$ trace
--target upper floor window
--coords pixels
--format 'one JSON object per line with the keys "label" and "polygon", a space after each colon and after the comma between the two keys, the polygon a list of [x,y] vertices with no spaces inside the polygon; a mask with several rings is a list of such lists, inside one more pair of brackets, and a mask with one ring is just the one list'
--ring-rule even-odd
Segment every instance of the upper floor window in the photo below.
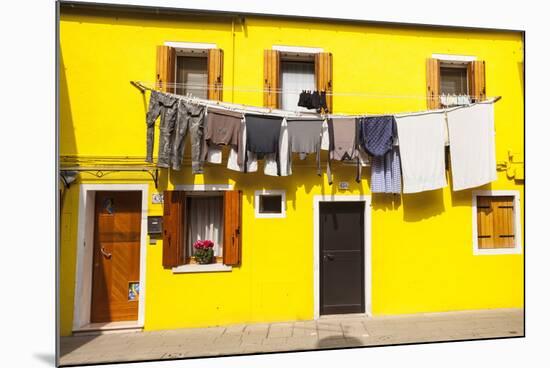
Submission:
{"label": "upper floor window", "polygon": [[429,109],[435,109],[457,105],[461,105],[484,100],[486,97],[485,74],[485,62],[470,56],[438,54],[434,54],[431,58],[427,59],[427,104]]}
{"label": "upper floor window", "polygon": [[216,44],[202,43],[172,42],[166,42],[165,44],[157,47],[157,57],[156,80],[157,88],[164,91],[184,95],[189,93],[196,97],[214,100],[222,100],[223,92],[223,50],[216,48]]}
{"label": "upper floor window", "polygon": [[313,54],[309,56],[305,56],[300,59],[296,56],[294,58],[284,59],[281,60],[281,84],[280,105],[283,110],[290,110],[307,111],[306,107],[299,107],[298,105],[299,95],[302,90],[310,90],[312,91],[316,89],[315,76],[315,66],[313,58]]}
{"label": "upper floor window", "polygon": [[467,71],[466,66],[443,66],[443,64],[440,68],[440,81],[441,94],[446,95],[468,95],[467,75]]}
{"label": "upper floor window", "polygon": [[181,95],[187,95],[188,93],[196,97],[207,99],[208,95],[208,71],[207,62],[208,60],[206,51],[200,52],[187,52],[181,49],[176,51],[175,76],[175,80],[176,86],[175,93]]}
{"label": "upper floor window", "polygon": [[264,50],[264,107],[277,108],[294,111],[307,111],[306,108],[297,106],[301,90],[320,91],[325,91],[328,110],[332,112],[332,54],[325,52],[320,48],[285,46],[273,46],[272,50]]}

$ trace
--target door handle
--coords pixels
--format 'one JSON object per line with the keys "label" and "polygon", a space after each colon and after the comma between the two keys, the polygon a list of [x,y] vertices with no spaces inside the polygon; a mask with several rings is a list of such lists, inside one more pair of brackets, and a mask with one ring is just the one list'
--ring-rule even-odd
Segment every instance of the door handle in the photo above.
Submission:
{"label": "door handle", "polygon": [[112,254],[105,251],[104,247],[101,247],[100,250],[102,254],[105,258],[110,259],[112,255]]}
{"label": "door handle", "polygon": [[330,260],[330,261],[334,260],[334,255],[332,254],[326,254],[325,256],[324,254],[324,259]]}

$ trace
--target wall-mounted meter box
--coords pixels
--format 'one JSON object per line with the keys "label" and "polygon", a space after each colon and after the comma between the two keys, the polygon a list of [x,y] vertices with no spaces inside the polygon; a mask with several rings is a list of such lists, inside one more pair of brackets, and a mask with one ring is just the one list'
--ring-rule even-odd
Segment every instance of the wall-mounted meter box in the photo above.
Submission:
{"label": "wall-mounted meter box", "polygon": [[148,233],[149,235],[153,235],[162,234],[162,216],[148,216]]}

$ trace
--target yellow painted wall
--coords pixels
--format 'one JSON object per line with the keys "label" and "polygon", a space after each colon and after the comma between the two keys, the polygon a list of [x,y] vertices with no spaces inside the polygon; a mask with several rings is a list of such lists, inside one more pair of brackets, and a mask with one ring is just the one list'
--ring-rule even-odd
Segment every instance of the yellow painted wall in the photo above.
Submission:
{"label": "yellow painted wall", "polygon": [[[62,8],[60,30],[61,155],[145,157],[145,99],[128,81],[155,81],[155,47],[169,41],[216,43],[224,52],[224,86],[262,88],[263,50],[278,45],[321,47],[334,55],[334,91],[404,96],[399,98],[334,96],[334,111],[346,113],[415,111],[425,109],[425,60],[434,53],[473,55],[486,62],[487,96],[504,96],[495,106],[497,160],[506,160],[508,150],[523,152],[523,45],[520,33],[473,31],[247,17],[244,27],[237,23],[234,42],[231,33],[231,19],[180,15],[152,15]],[[353,167],[336,167],[335,184],[342,180],[350,181],[349,191],[340,191],[315,175],[313,161],[308,160],[288,178],[267,177],[262,174],[240,174],[215,165],[208,166],[204,175],[191,176],[190,166],[179,172],[162,172],[159,190],[169,189],[178,184],[207,183],[214,184],[231,183],[244,192],[242,265],[224,273],[175,274],[161,267],[162,243],[147,246],[145,330],[262,321],[313,319],[313,196],[324,193],[351,194],[369,194],[369,170],[364,171],[361,185],[355,184]],[[472,247],[471,190],[454,193],[447,189],[395,197],[376,195],[372,196],[372,298],[374,315],[523,306],[523,255],[473,256]],[[70,335],[73,317],[78,209],[78,185],[73,185],[67,192],[62,218],[61,267],[61,333]],[[287,217],[283,219],[254,219],[253,192],[260,189],[285,189],[287,197]],[[78,183],[150,183],[150,193],[155,190],[146,174],[114,174],[99,179],[83,173]],[[262,105],[262,93],[225,90],[224,101]],[[499,172],[497,181],[480,189],[512,189],[520,191],[523,206],[523,187]],[[162,206],[149,203],[149,215],[161,215]]]}

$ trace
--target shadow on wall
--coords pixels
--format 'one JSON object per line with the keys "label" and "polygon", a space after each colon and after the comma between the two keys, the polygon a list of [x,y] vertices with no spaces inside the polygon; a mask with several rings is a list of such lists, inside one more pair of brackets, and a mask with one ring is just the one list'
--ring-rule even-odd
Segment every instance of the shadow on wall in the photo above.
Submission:
{"label": "shadow on wall", "polygon": [[63,56],[63,50],[60,48],[59,67],[59,114],[59,119],[58,123],[59,135],[59,149],[60,155],[73,155],[78,153],[75,135],[75,130],[68,87],[67,76],[67,67],[65,64]]}
{"label": "shadow on wall", "polygon": [[444,212],[445,208],[443,198],[443,189],[433,190],[424,192],[407,194],[402,194],[404,221],[409,222],[415,222],[431,218],[431,217],[436,216]]}

